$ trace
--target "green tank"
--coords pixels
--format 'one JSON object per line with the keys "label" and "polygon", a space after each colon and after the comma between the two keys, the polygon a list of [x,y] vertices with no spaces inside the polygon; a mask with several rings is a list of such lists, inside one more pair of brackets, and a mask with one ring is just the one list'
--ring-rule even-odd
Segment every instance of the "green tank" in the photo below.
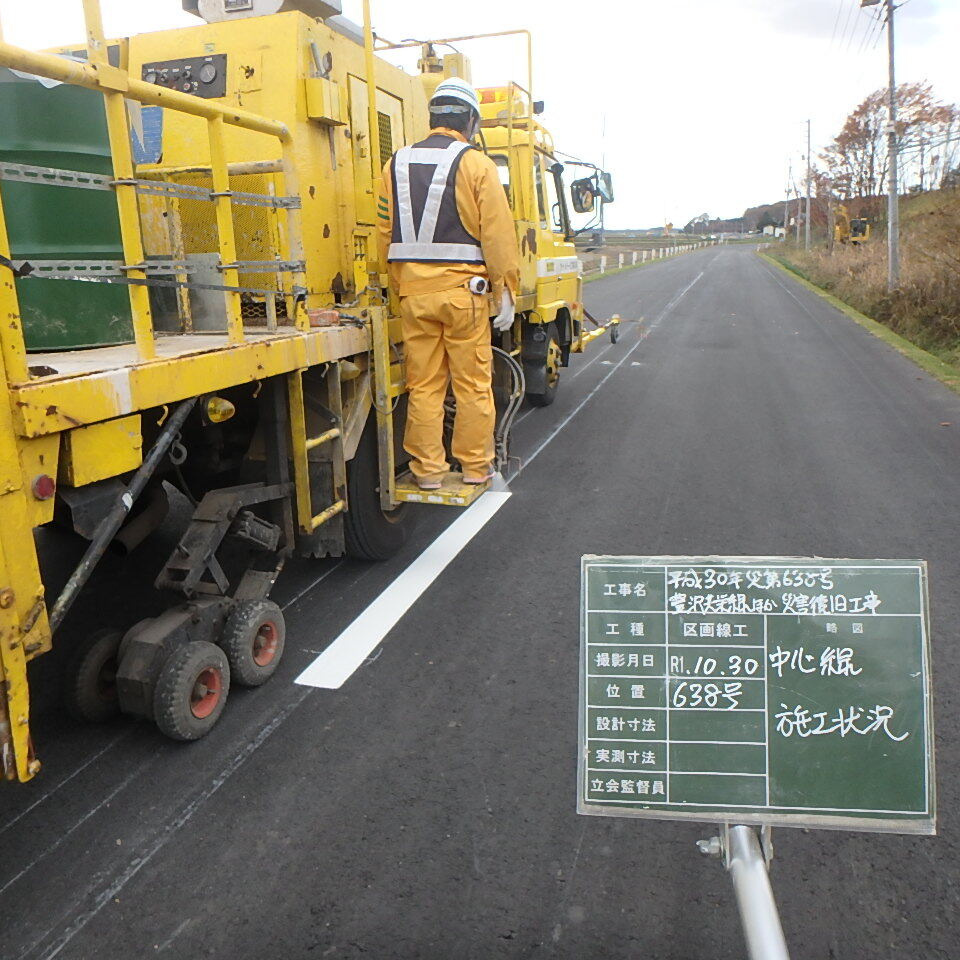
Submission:
{"label": "green tank", "polygon": [[[103,97],[96,92],[67,84],[48,88],[35,80],[22,78],[8,70],[0,68],[0,161],[109,175],[112,171]],[[0,180],[0,186],[13,260],[20,261],[62,259],[66,262],[89,260],[123,260],[117,202],[113,192]],[[27,350],[50,351],[132,342],[133,337],[128,288],[124,285],[22,277],[16,283]]]}

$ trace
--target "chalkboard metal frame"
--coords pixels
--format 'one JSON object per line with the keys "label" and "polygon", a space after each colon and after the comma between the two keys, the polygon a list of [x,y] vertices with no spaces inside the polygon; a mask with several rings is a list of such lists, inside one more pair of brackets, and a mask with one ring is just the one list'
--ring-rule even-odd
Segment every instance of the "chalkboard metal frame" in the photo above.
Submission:
{"label": "chalkboard metal frame", "polygon": [[[577,812],[586,815],[801,827],[906,834],[936,834],[936,786],[927,562],[919,560],[854,560],[792,557],[680,556],[584,556],[581,560],[581,593],[578,724]],[[666,587],[666,567],[718,567],[861,568],[915,569],[918,579],[921,609],[917,616],[920,627],[923,746],[923,810],[899,811],[877,810],[845,812],[810,812],[797,807],[758,805],[706,804],[704,809],[678,809],[686,804],[653,803],[618,799],[604,803],[588,797],[588,758],[588,606],[587,573],[590,567],[614,565],[629,567],[663,567]],[[763,709],[765,728],[767,797],[769,801],[770,762],[769,703]],[[669,612],[664,598],[664,646],[669,650]],[[768,648],[764,625],[764,689],[767,690]],[[665,666],[665,692],[670,697],[670,669]],[[664,743],[670,745],[669,728]]]}

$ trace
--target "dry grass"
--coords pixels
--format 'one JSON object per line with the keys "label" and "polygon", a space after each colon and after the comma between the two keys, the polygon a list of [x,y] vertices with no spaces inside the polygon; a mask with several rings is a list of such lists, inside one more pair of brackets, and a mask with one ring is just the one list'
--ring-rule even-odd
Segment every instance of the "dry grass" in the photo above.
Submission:
{"label": "dry grass", "polygon": [[861,312],[883,323],[905,338],[951,363],[960,362],[960,191],[951,191],[905,200],[902,209],[902,253],[901,288],[891,296],[886,289],[887,267],[887,245],[882,231],[877,231],[869,244],[861,248],[837,246],[831,254],[822,250],[806,252],[791,245],[781,249],[783,258],[803,275]]}

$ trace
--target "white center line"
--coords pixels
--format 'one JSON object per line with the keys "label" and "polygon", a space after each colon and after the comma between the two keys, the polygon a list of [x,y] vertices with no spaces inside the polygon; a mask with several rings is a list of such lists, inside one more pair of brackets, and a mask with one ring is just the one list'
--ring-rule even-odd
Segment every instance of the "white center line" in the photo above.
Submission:
{"label": "white center line", "polygon": [[507,501],[511,494],[504,484],[502,489],[492,489],[483,494],[470,508],[449,527],[380,594],[295,680],[299,684],[336,690],[343,685],[433,582]]}
{"label": "white center line", "polygon": [[[375,599],[296,679],[297,684],[328,689],[340,689],[435,580],[499,510],[510,496],[509,490],[503,482],[486,493],[452,524]],[[596,394],[642,343],[646,335],[641,335],[637,342],[539,446],[520,468],[515,476],[522,472]],[[703,276],[703,271],[666,305],[650,329],[662,320]]]}

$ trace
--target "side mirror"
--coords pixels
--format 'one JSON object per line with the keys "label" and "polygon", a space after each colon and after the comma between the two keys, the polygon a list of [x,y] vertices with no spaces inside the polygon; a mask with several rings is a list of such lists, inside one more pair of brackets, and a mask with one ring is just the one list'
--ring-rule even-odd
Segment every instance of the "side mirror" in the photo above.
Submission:
{"label": "side mirror", "polygon": [[612,179],[612,174],[604,172],[599,175],[596,184],[596,190],[604,203],[610,203],[614,202],[614,193]]}
{"label": "side mirror", "polygon": [[592,178],[585,178],[573,182],[570,187],[572,206],[577,213],[591,213],[595,208],[595,197]]}

